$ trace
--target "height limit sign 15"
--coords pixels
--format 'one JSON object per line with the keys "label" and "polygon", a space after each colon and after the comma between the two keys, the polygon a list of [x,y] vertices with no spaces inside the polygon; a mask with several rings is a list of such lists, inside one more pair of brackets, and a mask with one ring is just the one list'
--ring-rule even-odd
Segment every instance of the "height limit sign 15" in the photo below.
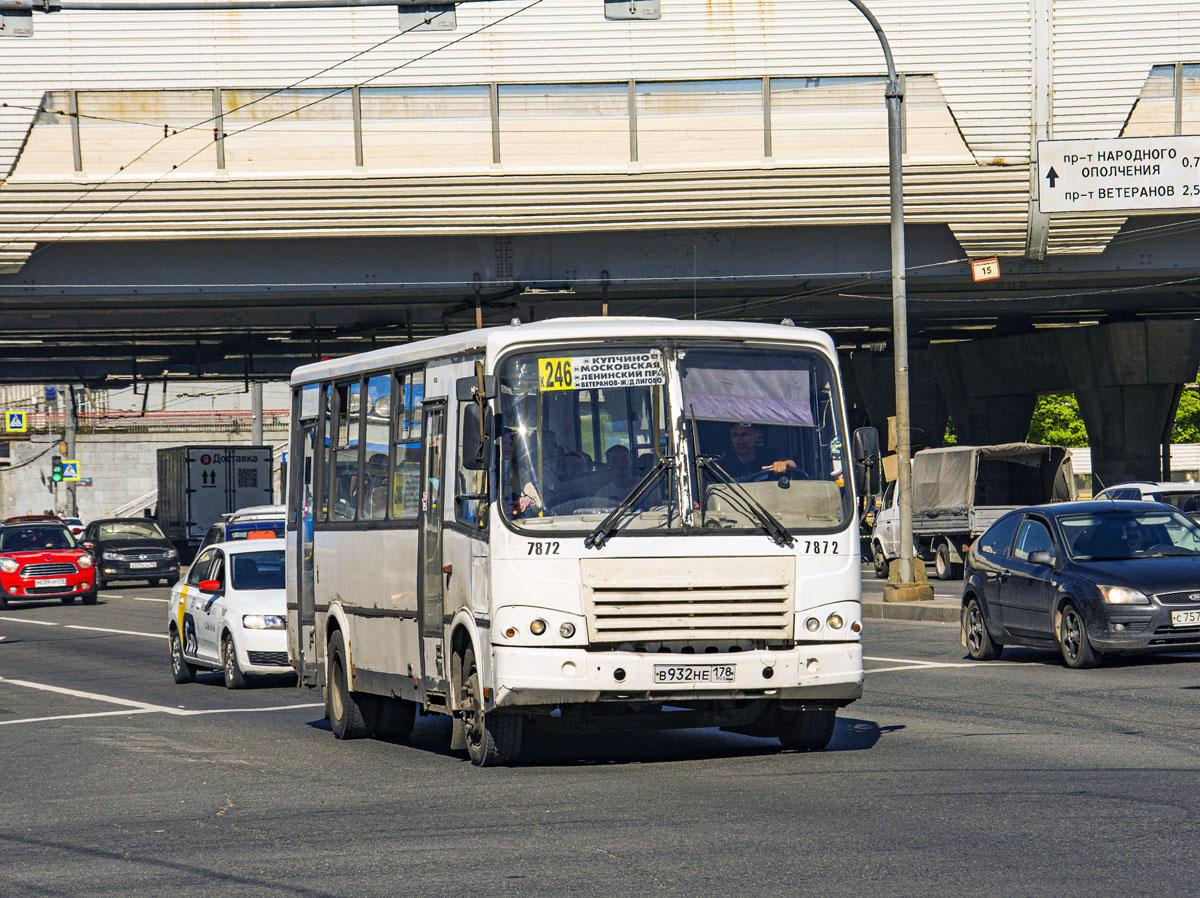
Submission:
{"label": "height limit sign 15", "polygon": [[1039,209],[1042,213],[1111,212],[1131,212],[1174,209],[1200,208],[1200,137],[1150,137],[1088,140],[1054,140],[1038,142]]}

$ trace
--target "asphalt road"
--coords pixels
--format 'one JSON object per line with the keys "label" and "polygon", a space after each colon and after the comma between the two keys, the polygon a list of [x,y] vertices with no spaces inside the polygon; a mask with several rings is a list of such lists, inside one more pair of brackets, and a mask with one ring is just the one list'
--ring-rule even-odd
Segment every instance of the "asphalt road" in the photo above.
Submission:
{"label": "asphalt road", "polygon": [[447,751],[449,727],[443,719],[420,718],[411,740],[336,742],[313,693],[278,682],[229,693],[214,673],[182,687],[171,682],[164,634],[167,590],[132,585],[107,590],[97,607],[17,604],[0,613],[0,896],[559,896],[1158,895],[1194,895],[1200,802],[1200,655],[1109,661],[1097,671],[1067,671],[1055,653],[1009,649],[997,663],[968,663],[951,624],[869,621],[864,635],[868,669],[865,698],[841,713],[829,751],[809,754],[781,752],[776,742],[706,730],[541,742],[518,767],[480,770]]}

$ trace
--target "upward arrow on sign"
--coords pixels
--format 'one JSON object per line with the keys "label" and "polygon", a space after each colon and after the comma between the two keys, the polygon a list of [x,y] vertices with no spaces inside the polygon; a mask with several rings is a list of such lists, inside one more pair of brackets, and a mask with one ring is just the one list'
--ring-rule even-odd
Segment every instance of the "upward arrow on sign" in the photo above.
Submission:
{"label": "upward arrow on sign", "polygon": [[1057,179],[1059,176],[1055,170],[1052,166],[1049,170],[1046,177],[1049,182],[1049,186],[1053,188]]}

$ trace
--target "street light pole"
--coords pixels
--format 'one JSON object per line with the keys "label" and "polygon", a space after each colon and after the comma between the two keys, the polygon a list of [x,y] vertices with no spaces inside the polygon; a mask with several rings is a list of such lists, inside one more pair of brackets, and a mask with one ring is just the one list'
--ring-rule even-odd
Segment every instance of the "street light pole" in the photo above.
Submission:
{"label": "street light pole", "polygon": [[903,89],[896,72],[890,46],[880,24],[862,0],[849,0],[868,20],[879,39],[885,58],[888,75],[886,92],[888,117],[893,336],[897,454],[897,504],[899,515],[899,584],[913,584],[913,566],[910,419],[905,247],[903,209],[901,108]]}

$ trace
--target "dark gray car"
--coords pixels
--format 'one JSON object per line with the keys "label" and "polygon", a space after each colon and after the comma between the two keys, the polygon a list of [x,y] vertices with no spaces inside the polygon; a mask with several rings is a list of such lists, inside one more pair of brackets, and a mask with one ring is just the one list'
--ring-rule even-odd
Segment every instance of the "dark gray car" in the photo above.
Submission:
{"label": "dark gray car", "polygon": [[93,521],[85,528],[83,540],[94,544],[93,552],[98,588],[103,588],[109,582],[120,580],[147,580],[152,587],[164,580],[173,582],[179,579],[179,560],[177,551],[154,521],[143,517],[104,519]]}
{"label": "dark gray car", "polygon": [[1082,668],[1098,665],[1104,654],[1198,649],[1200,645],[1200,525],[1174,508],[1134,501],[1090,501],[1027,507],[1008,513],[987,530],[971,548],[966,559],[962,608],[962,638],[972,659],[996,659],[1006,644],[1060,649],[1067,666]]}

